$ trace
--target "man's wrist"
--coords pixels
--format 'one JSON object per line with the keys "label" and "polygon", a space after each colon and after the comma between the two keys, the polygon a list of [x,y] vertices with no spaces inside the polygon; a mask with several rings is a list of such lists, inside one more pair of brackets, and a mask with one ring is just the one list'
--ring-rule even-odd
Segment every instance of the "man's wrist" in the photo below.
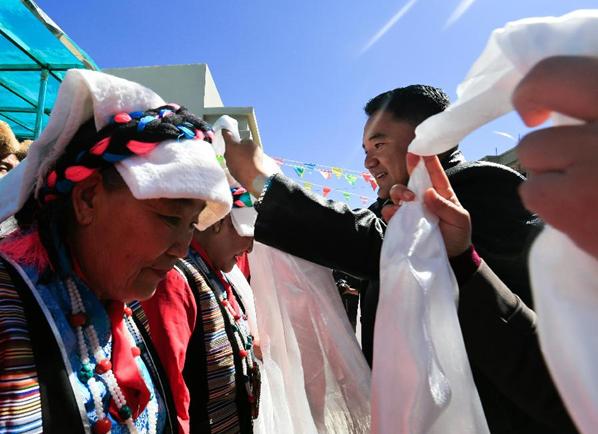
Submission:
{"label": "man's wrist", "polygon": [[452,268],[459,286],[460,286],[468,281],[478,269],[481,264],[482,260],[476,251],[474,246],[470,245],[463,253],[448,259]]}
{"label": "man's wrist", "polygon": [[262,203],[266,195],[271,183],[273,178],[275,175],[266,176],[264,175],[258,175],[254,181],[254,185],[257,187],[261,187],[261,189],[255,191],[259,191],[259,194],[256,194],[257,199],[255,203],[256,211]]}

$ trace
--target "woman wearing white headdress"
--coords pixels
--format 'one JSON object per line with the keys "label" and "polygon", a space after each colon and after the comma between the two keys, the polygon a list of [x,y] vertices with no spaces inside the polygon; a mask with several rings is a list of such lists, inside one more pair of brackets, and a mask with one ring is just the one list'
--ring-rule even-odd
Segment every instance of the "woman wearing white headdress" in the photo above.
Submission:
{"label": "woman wearing white headdress", "polygon": [[186,255],[194,226],[207,227],[229,211],[231,204],[227,181],[210,144],[213,133],[202,120],[175,104],[167,104],[155,93],[134,83],[97,72],[74,70],[67,72],[46,130],[32,145],[27,159],[0,181],[0,220],[15,214],[21,228],[0,244],[0,431],[9,432],[80,433],[177,432],[168,386],[160,375],[160,368],[145,330],[126,303],[150,297],[179,257]]}

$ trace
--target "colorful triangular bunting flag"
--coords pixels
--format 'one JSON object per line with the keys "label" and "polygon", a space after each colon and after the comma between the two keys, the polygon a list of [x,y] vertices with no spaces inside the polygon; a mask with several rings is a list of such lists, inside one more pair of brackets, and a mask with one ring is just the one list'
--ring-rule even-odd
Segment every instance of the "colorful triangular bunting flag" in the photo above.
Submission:
{"label": "colorful triangular bunting flag", "polygon": [[336,175],[337,178],[339,178],[341,177],[343,173],[343,169],[341,168],[336,167],[332,167],[332,174],[333,172],[335,176]]}
{"label": "colorful triangular bunting flag", "polygon": [[347,181],[350,185],[354,185],[356,182],[358,178],[355,175],[351,174],[345,174],[344,176]]}
{"label": "colorful triangular bunting flag", "polygon": [[319,169],[318,171],[322,176],[324,179],[329,180],[332,175],[330,171],[323,169]]}

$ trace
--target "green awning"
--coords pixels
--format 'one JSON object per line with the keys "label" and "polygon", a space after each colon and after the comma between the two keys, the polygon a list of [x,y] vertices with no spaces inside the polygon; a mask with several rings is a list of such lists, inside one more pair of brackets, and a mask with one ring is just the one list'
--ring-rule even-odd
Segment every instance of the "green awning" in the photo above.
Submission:
{"label": "green awning", "polygon": [[47,123],[50,111],[54,104],[58,89],[66,70],[73,68],[99,69],[88,55],[81,49],[31,0],[0,0],[0,119],[8,122],[15,133],[20,139],[35,138]]}

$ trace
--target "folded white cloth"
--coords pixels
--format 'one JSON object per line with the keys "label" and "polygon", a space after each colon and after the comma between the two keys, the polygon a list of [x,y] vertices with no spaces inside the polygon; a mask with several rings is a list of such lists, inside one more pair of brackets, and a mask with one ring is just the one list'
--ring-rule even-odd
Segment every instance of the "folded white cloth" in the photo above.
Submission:
{"label": "folded white cloth", "polygon": [[16,221],[12,217],[2,222],[0,222],[0,238],[6,237],[8,235],[18,227]]}
{"label": "folded white cloth", "polygon": [[212,147],[208,142],[196,140],[179,141],[173,140],[162,143],[150,153],[142,156],[133,156],[116,164],[116,168],[130,189],[133,196],[140,199],[173,198],[198,198],[206,201],[206,206],[199,216],[197,227],[202,230],[221,219],[229,212],[232,201],[227,181],[222,169],[217,162],[216,155]]}
{"label": "folded white cloth", "polygon": [[[47,174],[82,124],[93,117],[97,130],[106,126],[112,116],[120,112],[142,111],[164,105],[163,99],[151,90],[136,83],[96,71],[74,69],[67,72],[61,86],[47,126],[39,138],[32,143],[27,158],[0,181],[0,221],[16,213],[23,205],[32,191],[41,187]],[[132,157],[115,165],[136,199],[163,198],[195,198],[205,200],[208,204],[199,216],[198,226],[206,227],[223,217],[230,209],[232,202],[224,174],[217,161],[211,145],[207,142],[193,140],[161,145],[146,155]]]}

